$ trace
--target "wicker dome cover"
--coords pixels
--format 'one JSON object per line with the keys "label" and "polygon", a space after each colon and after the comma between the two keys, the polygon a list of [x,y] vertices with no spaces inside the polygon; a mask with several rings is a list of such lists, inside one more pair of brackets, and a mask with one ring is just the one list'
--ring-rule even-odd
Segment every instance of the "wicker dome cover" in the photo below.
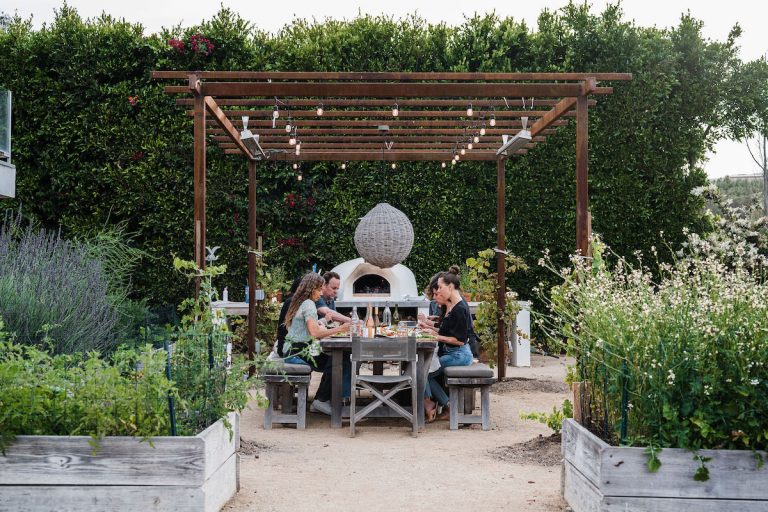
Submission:
{"label": "wicker dome cover", "polygon": [[367,262],[382,268],[389,268],[402,262],[409,254],[413,246],[414,236],[412,224],[403,212],[386,203],[379,203],[362,218],[355,231],[354,242],[359,255]]}

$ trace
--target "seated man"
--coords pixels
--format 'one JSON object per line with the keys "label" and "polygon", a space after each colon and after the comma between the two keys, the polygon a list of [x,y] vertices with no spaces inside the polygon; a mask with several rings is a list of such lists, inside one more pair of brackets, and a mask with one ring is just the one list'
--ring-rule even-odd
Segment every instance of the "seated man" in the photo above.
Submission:
{"label": "seated man", "polygon": [[[335,301],[340,285],[340,277],[338,273],[330,271],[323,274],[324,284],[321,290],[321,298],[315,302],[319,318],[325,318],[327,322],[333,322],[346,323],[350,322],[350,318],[336,311]],[[317,362],[326,357],[325,368],[315,398],[310,407],[310,411],[331,415],[330,399],[332,388],[332,358],[322,354],[316,360]],[[343,358],[343,398],[348,398],[350,394],[350,387],[351,365],[349,356]]]}
{"label": "seated man", "polygon": [[336,311],[335,301],[340,285],[340,277],[338,273],[330,271],[323,274],[324,284],[321,291],[321,297],[316,303],[318,317],[322,318],[325,317],[327,321],[332,322],[346,323],[350,321],[350,318]]}

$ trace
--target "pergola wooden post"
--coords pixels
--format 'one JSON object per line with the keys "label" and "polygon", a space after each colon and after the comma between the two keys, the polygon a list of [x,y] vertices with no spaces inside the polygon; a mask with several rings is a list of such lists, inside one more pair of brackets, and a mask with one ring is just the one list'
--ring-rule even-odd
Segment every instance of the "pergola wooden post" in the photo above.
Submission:
{"label": "pergola wooden post", "polygon": [[497,283],[497,305],[501,314],[497,324],[497,349],[498,379],[503,380],[506,376],[506,358],[507,348],[505,326],[503,315],[506,305],[506,260],[505,219],[506,177],[505,158],[500,158],[497,162]]}
{"label": "pergola wooden post", "polygon": [[[460,161],[495,161],[497,165],[497,236],[498,306],[503,312],[506,300],[505,257],[505,159],[512,155],[496,156],[500,135],[512,135],[524,127],[519,117],[531,118],[531,143],[513,153],[521,156],[575,116],[576,120],[576,248],[586,257],[589,233],[588,192],[588,107],[596,103],[587,97],[612,94],[613,88],[598,86],[598,82],[632,80],[627,73],[394,73],[199,71],[154,71],[153,79],[186,80],[187,84],[165,86],[167,93],[192,95],[177,100],[177,104],[193,108],[186,113],[194,118],[194,262],[205,268],[205,208],[206,134],[228,154],[240,154],[249,158],[249,317],[248,354],[251,359],[255,348],[255,310],[256,228],[256,160],[295,161],[430,161],[447,163],[464,148]],[[230,120],[247,115],[263,149],[257,154],[246,147]],[[303,143],[299,153],[288,143],[284,117],[272,118],[276,109],[288,111]],[[498,378],[505,378],[507,345],[504,321],[498,322]],[[397,117],[392,116],[392,106],[396,101],[401,109]],[[323,116],[315,112],[320,100],[325,105]],[[535,98],[538,109],[533,109],[530,98]],[[475,106],[470,116],[468,106]]]}

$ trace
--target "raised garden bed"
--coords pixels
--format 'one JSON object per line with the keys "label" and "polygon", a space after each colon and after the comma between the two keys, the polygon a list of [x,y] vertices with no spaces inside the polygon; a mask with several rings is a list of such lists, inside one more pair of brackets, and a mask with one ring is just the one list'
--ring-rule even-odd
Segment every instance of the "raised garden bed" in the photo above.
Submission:
{"label": "raised garden bed", "polygon": [[239,414],[230,412],[229,419],[233,428],[232,436],[221,419],[196,436],[154,437],[151,444],[129,437],[104,437],[95,456],[88,436],[18,436],[5,455],[0,455],[0,510],[27,511],[68,511],[99,510],[122,511],[218,511],[239,490],[239,460],[236,452],[239,446]]}
{"label": "raised garden bed", "polygon": [[712,457],[707,463],[710,479],[703,482],[692,479],[698,465],[689,450],[666,448],[658,455],[663,465],[656,473],[650,472],[647,467],[648,456],[644,452],[644,448],[610,446],[573,420],[566,419],[562,428],[563,474],[563,496],[575,512],[626,512],[639,511],[662,512],[712,512],[717,511],[768,512],[768,469],[756,469],[757,462],[753,453],[747,450],[702,450],[697,453],[704,457]]}

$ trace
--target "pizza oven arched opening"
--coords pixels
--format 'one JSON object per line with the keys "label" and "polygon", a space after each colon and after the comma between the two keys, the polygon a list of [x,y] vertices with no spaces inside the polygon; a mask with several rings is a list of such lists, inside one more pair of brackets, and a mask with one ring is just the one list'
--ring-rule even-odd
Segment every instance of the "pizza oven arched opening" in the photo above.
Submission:
{"label": "pizza oven arched opening", "polygon": [[390,296],[390,284],[383,276],[372,274],[365,274],[357,279],[354,283],[353,288],[353,296]]}

